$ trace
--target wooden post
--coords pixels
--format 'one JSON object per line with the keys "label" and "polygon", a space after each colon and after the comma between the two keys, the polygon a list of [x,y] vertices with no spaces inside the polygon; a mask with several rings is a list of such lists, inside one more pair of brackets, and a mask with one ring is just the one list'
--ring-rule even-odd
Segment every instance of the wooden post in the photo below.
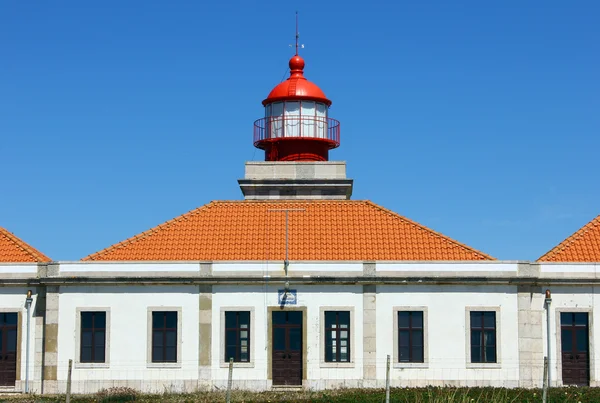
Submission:
{"label": "wooden post", "polygon": [[66,390],[66,403],[70,403],[71,391],[71,385],[72,365],[72,359],[69,359],[68,366],[68,372]]}
{"label": "wooden post", "polygon": [[233,359],[232,357],[230,358],[229,367],[228,380],[226,398],[226,403],[230,403],[231,401],[231,395],[232,379],[233,363]]}
{"label": "wooden post", "polygon": [[385,402],[388,403],[390,402],[390,355],[387,355],[386,374],[386,398]]}
{"label": "wooden post", "polygon": [[543,403],[547,403],[548,393],[548,357],[544,357],[543,376],[543,390],[542,401]]}

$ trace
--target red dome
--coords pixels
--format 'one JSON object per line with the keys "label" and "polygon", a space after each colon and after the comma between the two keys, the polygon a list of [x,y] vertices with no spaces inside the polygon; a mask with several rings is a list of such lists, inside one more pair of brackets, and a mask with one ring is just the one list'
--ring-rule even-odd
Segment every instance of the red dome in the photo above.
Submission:
{"label": "red dome", "polygon": [[289,63],[290,71],[290,77],[285,81],[279,84],[272,90],[268,96],[262,103],[265,105],[277,101],[285,100],[304,99],[312,100],[322,102],[330,106],[332,102],[328,99],[320,88],[315,84],[307,80],[303,75],[304,61],[300,56],[296,55],[291,58]]}

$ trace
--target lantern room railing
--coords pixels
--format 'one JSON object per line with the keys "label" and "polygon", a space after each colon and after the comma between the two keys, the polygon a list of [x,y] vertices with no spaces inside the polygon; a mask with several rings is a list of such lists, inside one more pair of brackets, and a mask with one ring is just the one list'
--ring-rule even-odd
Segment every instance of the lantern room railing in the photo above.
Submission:
{"label": "lantern room railing", "polygon": [[258,147],[261,142],[266,141],[280,139],[319,139],[331,142],[331,148],[335,148],[339,146],[340,142],[340,122],[332,118],[311,116],[293,116],[276,116],[259,119],[254,122],[254,145]]}

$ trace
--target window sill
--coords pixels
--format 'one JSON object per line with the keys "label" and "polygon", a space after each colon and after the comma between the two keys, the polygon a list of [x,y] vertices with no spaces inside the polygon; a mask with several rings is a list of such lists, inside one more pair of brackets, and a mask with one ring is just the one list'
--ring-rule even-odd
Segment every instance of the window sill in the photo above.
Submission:
{"label": "window sill", "polygon": [[320,364],[320,368],[355,368],[355,363],[353,362],[321,362]]}
{"label": "window sill", "polygon": [[75,362],[74,368],[87,369],[108,368],[109,368],[110,364],[106,362],[104,363],[90,363],[84,362],[86,363],[79,362]]}
{"label": "window sill", "polygon": [[147,363],[147,368],[181,368],[182,366],[183,365],[179,362],[175,363]]}
{"label": "window sill", "polygon": [[393,364],[393,368],[396,369],[424,368],[429,368],[429,363],[427,362],[422,362],[424,363],[418,362],[398,362]]}
{"label": "window sill", "polygon": [[466,366],[467,369],[497,369],[502,368],[501,363],[467,363]]}
{"label": "window sill", "polygon": [[[253,361],[249,361],[251,362],[233,362],[233,368],[254,368],[255,366]],[[221,362],[220,364],[220,368],[228,368],[229,366],[229,362]]]}

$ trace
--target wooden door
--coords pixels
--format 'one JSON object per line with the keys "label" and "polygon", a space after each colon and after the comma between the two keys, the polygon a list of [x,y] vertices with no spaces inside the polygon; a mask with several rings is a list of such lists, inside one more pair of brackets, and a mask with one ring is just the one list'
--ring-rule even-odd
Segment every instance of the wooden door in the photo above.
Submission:
{"label": "wooden door", "polygon": [[18,313],[0,313],[0,386],[7,386],[14,387],[16,378],[17,346],[17,331]]}
{"label": "wooden door", "polygon": [[302,353],[302,311],[278,311],[273,313],[272,318],[272,363],[273,385],[302,385],[303,360]]}
{"label": "wooden door", "polygon": [[588,313],[582,312],[573,313],[571,312],[564,312],[560,314],[561,326],[561,347],[562,369],[562,377],[564,385],[570,385],[589,386],[589,332]]}

